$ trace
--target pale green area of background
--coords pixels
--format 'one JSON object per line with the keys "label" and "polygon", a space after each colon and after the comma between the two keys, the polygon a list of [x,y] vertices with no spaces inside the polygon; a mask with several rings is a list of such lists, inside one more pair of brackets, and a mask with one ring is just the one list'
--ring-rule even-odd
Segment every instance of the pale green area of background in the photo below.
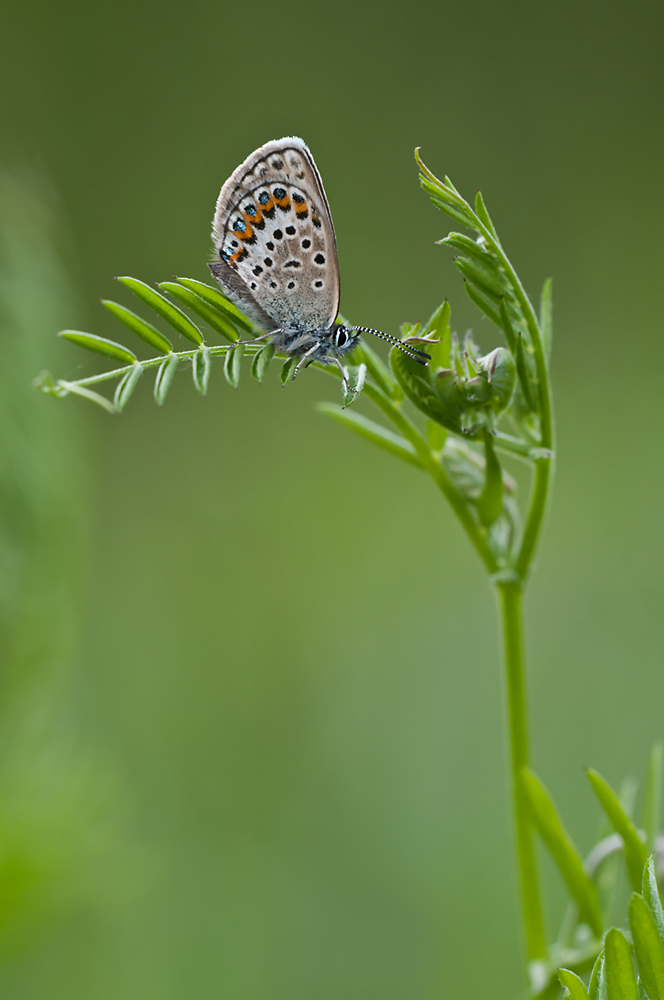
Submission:
{"label": "pale green area of background", "polygon": [[[518,944],[505,776],[500,673],[491,593],[465,539],[428,480],[314,414],[315,400],[336,398],[336,384],[312,370],[282,392],[275,383],[230,390],[216,366],[206,401],[180,373],[162,411],[144,385],[121,418],[32,394],[28,378],[46,364],[65,379],[97,370],[99,362],[50,336],[62,325],[117,337],[120,331],[96,303],[101,296],[130,300],[111,279],[121,273],[157,282],[175,273],[205,279],[211,214],[221,182],[253,148],[285,133],[305,137],[323,174],[338,234],[345,316],[395,333],[403,320],[425,319],[446,295],[460,333],[472,324],[483,347],[498,342],[468,302],[447,251],[433,244],[448,228],[418,188],[412,147],[470,196],[480,185],[509,253],[532,293],[553,273],[556,305],[554,363],[559,439],[558,479],[529,605],[534,759],[582,848],[588,848],[600,818],[581,768],[590,763],[615,782],[642,769],[649,745],[663,734],[662,502],[663,28],[662,8],[647,2],[357,4],[190,2],[47,3],[6,0],[0,44],[2,164],[39,173],[56,191],[72,246],[65,253],[79,300],[30,322],[36,341],[12,390],[39,444],[37,468],[57,467],[62,482],[55,509],[41,473],[32,479],[33,496],[52,540],[45,580],[68,580],[54,617],[67,616],[67,637],[16,700],[3,696],[3,726],[19,730],[44,702],[72,749],[47,750],[72,772],[89,767],[73,793],[60,895],[66,897],[34,920],[21,945],[3,951],[0,982],[11,1000],[470,1000],[519,996]],[[31,753],[20,755],[18,738],[6,753],[31,775],[26,797],[36,796]],[[562,895],[551,871],[552,915],[560,913]],[[45,287],[36,268],[30,294],[39,303]],[[37,826],[51,844],[49,813]]]}

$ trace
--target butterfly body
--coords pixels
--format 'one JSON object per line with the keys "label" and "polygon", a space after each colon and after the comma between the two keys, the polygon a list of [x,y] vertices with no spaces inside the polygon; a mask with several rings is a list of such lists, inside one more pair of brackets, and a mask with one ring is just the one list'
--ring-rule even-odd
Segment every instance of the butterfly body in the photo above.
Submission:
{"label": "butterfly body", "polygon": [[[253,321],[279,352],[302,359],[299,365],[316,361],[324,363],[337,362],[358,344],[360,328],[346,327],[337,323],[340,299],[340,283],[335,231],[321,178],[307,145],[300,138],[290,137],[268,142],[252,153],[233,173],[223,186],[216,204],[212,233],[215,258],[209,266],[225,295]],[[371,331],[393,342],[401,343],[377,331]]]}

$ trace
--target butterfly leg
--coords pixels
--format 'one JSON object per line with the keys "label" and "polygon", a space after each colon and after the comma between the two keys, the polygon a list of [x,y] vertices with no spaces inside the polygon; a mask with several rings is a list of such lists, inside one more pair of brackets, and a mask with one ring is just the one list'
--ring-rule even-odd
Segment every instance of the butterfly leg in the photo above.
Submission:
{"label": "butterfly leg", "polygon": [[341,374],[342,379],[347,393],[351,392],[350,391],[350,384],[347,377],[343,367],[340,362],[338,358],[335,357],[333,360],[337,365]]}
{"label": "butterfly leg", "polygon": [[243,340],[236,341],[229,345],[229,347],[242,346],[249,345],[266,339],[278,333],[282,332],[280,327],[279,329],[272,330],[267,333],[261,335],[247,340]]}
{"label": "butterfly leg", "polygon": [[295,379],[300,369],[308,358],[310,358],[319,348],[319,344],[315,343],[313,347],[311,348],[302,356],[295,369],[292,376],[291,381]]}

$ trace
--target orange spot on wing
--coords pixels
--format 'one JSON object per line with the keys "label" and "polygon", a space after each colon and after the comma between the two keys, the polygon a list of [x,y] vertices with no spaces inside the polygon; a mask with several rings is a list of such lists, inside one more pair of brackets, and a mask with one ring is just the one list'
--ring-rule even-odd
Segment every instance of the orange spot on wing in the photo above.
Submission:
{"label": "orange spot on wing", "polygon": [[281,208],[286,208],[290,206],[290,198],[287,192],[282,199],[275,198],[276,204]]}
{"label": "orange spot on wing", "polygon": [[231,256],[227,262],[232,266],[237,266],[237,263],[243,259],[247,255],[247,251],[243,247],[239,247]]}
{"label": "orange spot on wing", "polygon": [[258,209],[257,207],[255,215],[251,215],[246,212],[243,212],[244,218],[248,226],[248,230],[252,228],[252,225],[259,226],[263,219],[263,215],[259,207]]}

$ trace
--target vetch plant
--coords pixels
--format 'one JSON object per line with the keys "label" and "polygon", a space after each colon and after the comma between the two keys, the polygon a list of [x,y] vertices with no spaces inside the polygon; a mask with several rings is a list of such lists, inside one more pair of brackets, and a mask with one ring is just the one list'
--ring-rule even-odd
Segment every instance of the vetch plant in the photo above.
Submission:
{"label": "vetch plant", "polygon": [[[461,340],[452,330],[449,302],[443,302],[426,323],[401,327],[402,343],[431,357],[428,367],[403,350],[392,348],[388,368],[368,344],[359,342],[342,367],[313,363],[340,381],[344,403],[319,403],[319,410],[358,435],[428,475],[452,507],[482,563],[495,590],[501,623],[506,686],[513,817],[527,989],[529,997],[604,1000],[664,1000],[664,915],[658,889],[659,801],[662,750],[654,747],[648,767],[641,815],[637,825],[626,797],[618,795],[596,771],[588,770],[589,780],[609,824],[584,861],[569,835],[548,791],[531,766],[524,642],[523,606],[551,490],[555,442],[549,361],[552,341],[552,284],[545,281],[536,311],[502,245],[480,193],[471,206],[447,177],[440,181],[416,154],[421,185],[435,206],[466,231],[450,233],[439,242],[454,249],[467,294],[498,331],[500,343],[483,354],[469,333]],[[281,362],[279,378],[287,385],[299,359],[282,355],[263,340],[251,342],[261,332],[218,288],[183,276],[153,288],[132,277],[120,277],[118,281],[172,329],[170,334],[120,303],[106,300],[102,305],[152,350],[144,360],[122,344],[85,332],[66,330],[59,335],[117,363],[112,369],[74,381],[56,380],[44,372],[37,381],[39,389],[56,397],[80,395],[114,413],[123,410],[142,379],[154,370],[154,397],[162,405],[178,371],[189,370],[198,391],[206,395],[215,358],[222,359],[225,379],[237,389],[245,362],[260,383],[274,362]],[[555,941],[547,941],[536,845],[538,839],[551,856],[570,897],[568,910]],[[532,475],[526,504],[518,503],[516,482],[502,466],[506,457],[523,463]],[[632,891],[627,913],[619,911],[619,855]],[[374,406],[378,420],[347,408],[361,398]],[[104,382],[116,383],[112,399],[98,392]],[[191,346],[174,350],[173,333],[185,338]],[[625,933],[612,925],[617,921],[630,928]],[[223,343],[206,341],[217,334]]]}

